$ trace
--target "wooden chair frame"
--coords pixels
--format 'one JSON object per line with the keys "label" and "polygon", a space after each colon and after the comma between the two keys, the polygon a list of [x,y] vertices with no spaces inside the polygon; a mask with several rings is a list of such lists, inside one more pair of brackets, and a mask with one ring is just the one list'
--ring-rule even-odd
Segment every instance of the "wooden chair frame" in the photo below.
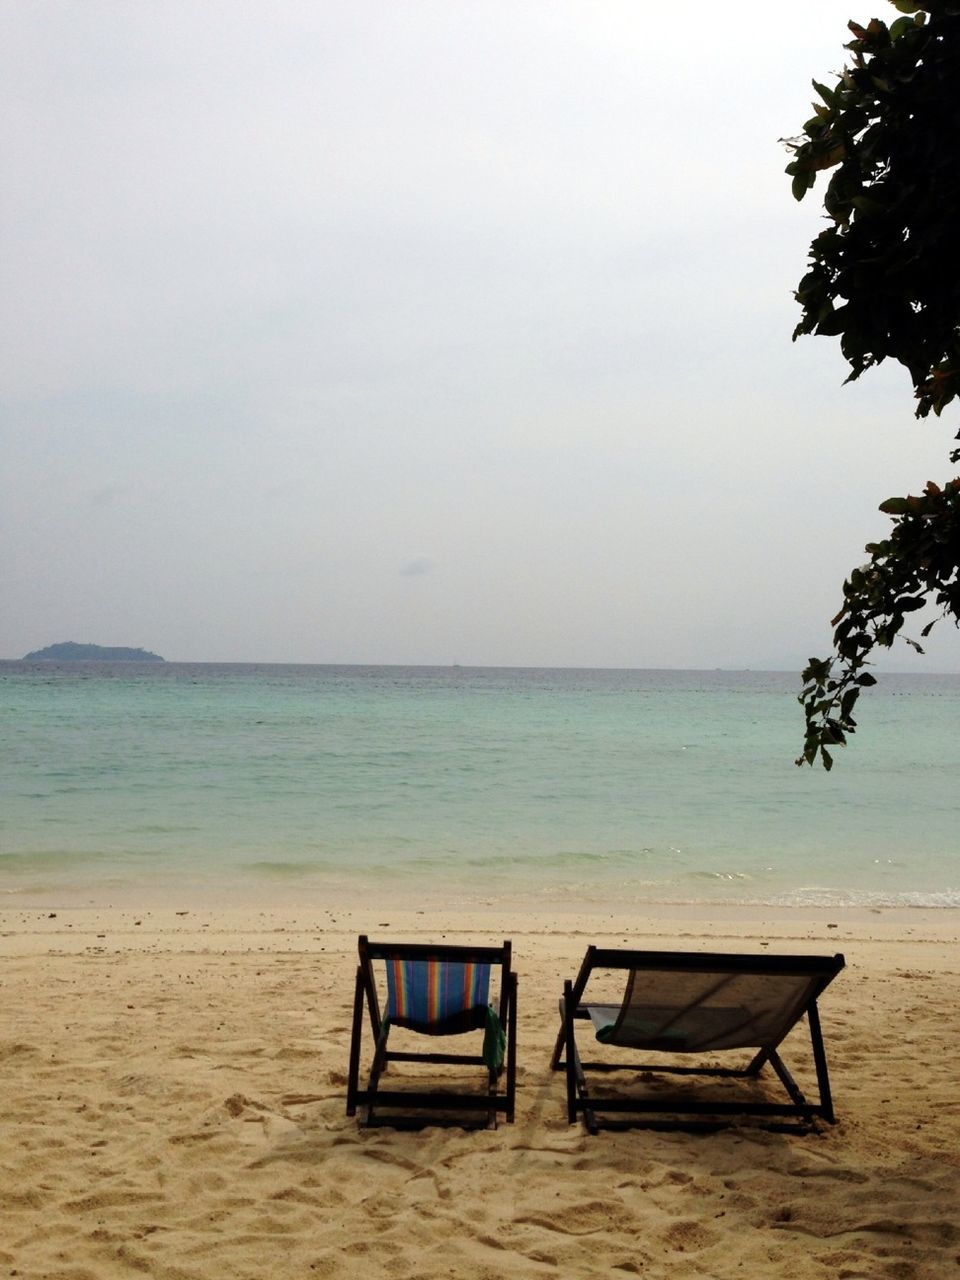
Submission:
{"label": "wooden chair frame", "polygon": [[[352,1117],[360,1107],[362,1125],[388,1124],[400,1128],[421,1128],[428,1124],[464,1124],[463,1119],[449,1119],[438,1115],[381,1117],[374,1109],[380,1107],[410,1111],[475,1113],[485,1118],[487,1128],[497,1128],[497,1113],[505,1113],[506,1122],[514,1121],[516,1082],[516,1014],[517,976],[511,967],[511,943],[507,940],[500,947],[415,944],[370,941],[365,934],[358,939],[359,961],[356,978],[348,1078],[347,1115]],[[499,1018],[507,1040],[503,1066],[496,1070],[489,1068],[480,1054],[460,1054],[429,1052],[393,1051],[388,1048],[390,1025],[385,1028],[372,964],[377,960],[429,960],[485,964],[500,969]],[[413,1089],[381,1090],[380,1077],[394,1061],[482,1067],[488,1076],[486,1094]],[[359,1083],[364,1006],[367,1011],[375,1049],[367,1088],[361,1090]],[[499,1081],[505,1073],[505,1090],[499,1090]]]}
{"label": "wooden chair frame", "polygon": [[[817,1000],[825,988],[845,965],[844,957],[704,953],[602,949],[590,945],[575,981],[566,980],[560,1006],[561,1025],[550,1066],[566,1073],[568,1121],[573,1124],[581,1114],[589,1132],[596,1135],[600,1128],[620,1128],[639,1125],[656,1128],[716,1129],[730,1122],[721,1117],[750,1114],[767,1118],[770,1128],[811,1129],[818,1118],[834,1124],[835,1118]],[[713,973],[720,975],[783,975],[808,977],[812,983],[805,1001],[789,1015],[775,1042],[755,1045],[757,1051],[746,1067],[686,1066],[644,1063],[624,1065],[607,1061],[583,1061],[576,1042],[576,1022],[590,1017],[582,997],[592,972],[597,969]],[[791,1102],[696,1102],[679,1094],[647,1098],[596,1096],[589,1092],[586,1073],[631,1070],[639,1072],[755,1079],[769,1062]],[[820,1100],[808,1102],[777,1051],[784,1038],[806,1014]],[[599,1119],[598,1112],[660,1115],[661,1119]],[[645,1053],[652,1051],[638,1047],[632,1052]],[[777,1123],[777,1119],[792,1120],[792,1124]]]}

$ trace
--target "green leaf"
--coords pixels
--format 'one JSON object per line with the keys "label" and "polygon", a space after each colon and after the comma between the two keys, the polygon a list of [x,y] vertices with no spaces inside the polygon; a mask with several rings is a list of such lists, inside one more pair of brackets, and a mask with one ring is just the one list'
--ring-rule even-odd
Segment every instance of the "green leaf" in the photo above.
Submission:
{"label": "green leaf", "polygon": [[[960,207],[960,167],[956,166],[957,76],[960,54],[960,0],[893,0],[897,18],[848,23],[847,64],[829,86],[814,79],[815,102],[803,135],[790,146],[792,189],[797,201],[816,183],[816,173],[829,169],[822,192],[826,223],[810,245],[805,275],[795,293],[801,314],[792,337],[817,333],[836,338],[851,381],[886,361],[897,361],[910,374],[917,418],[936,415],[960,397],[960,250],[952,211]],[[850,573],[843,587],[842,608],[833,620],[833,658],[804,673],[805,755],[809,765],[825,747],[824,768],[829,768],[843,733],[855,732],[855,693],[877,681],[863,669],[877,649],[903,638],[914,648],[921,648],[901,630],[925,602],[960,625],[960,478],[943,488],[929,483],[922,495],[889,497],[879,508],[890,519],[886,537],[867,544],[867,565]],[[950,463],[960,464],[960,448],[951,450]],[[839,493],[846,477],[837,474]],[[933,623],[918,633],[925,639]]]}
{"label": "green leaf", "polygon": [[898,39],[908,30],[914,30],[916,25],[912,17],[901,17],[891,24],[890,29],[890,37],[893,42]]}
{"label": "green leaf", "polygon": [[847,313],[848,309],[845,304],[832,310],[819,321],[816,330],[819,335],[833,336],[843,332],[847,323]]}
{"label": "green leaf", "polygon": [[851,199],[851,203],[855,210],[859,213],[871,216],[876,216],[885,213],[887,209],[886,204],[875,198],[864,196],[856,196]]}
{"label": "green leaf", "polygon": [[833,766],[833,759],[831,755],[827,750],[826,747],[821,746],[820,753],[824,769],[829,772]]}
{"label": "green leaf", "polygon": [[820,149],[814,158],[813,167],[817,171],[835,166],[844,159],[846,152],[844,141],[835,141],[827,150]]}
{"label": "green leaf", "polygon": [[860,687],[854,687],[847,690],[841,700],[841,716],[844,721],[848,721],[854,706],[860,694]]}

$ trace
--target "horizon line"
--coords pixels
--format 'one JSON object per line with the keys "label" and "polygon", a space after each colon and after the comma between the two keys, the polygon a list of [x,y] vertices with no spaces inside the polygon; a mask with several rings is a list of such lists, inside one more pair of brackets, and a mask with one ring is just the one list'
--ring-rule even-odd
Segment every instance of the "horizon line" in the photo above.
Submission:
{"label": "horizon line", "polygon": [[[793,674],[802,668],[804,662],[780,666],[745,664],[701,666],[626,666],[618,664],[492,663],[365,661],[242,659],[202,659],[162,658],[141,660],[98,658],[72,659],[9,657],[0,658],[1,663],[25,663],[60,665],[198,666],[275,667],[318,667],[453,670],[548,671],[594,671],[653,672]],[[915,676],[960,675],[960,669],[946,670],[942,669],[928,670],[878,668],[879,675],[911,675]]]}

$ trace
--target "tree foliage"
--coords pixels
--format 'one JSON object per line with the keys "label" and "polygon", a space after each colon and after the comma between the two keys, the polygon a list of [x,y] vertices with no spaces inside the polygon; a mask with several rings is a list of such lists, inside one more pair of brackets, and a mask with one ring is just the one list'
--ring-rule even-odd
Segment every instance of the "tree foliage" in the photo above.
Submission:
{"label": "tree foliage", "polygon": [[[905,365],[913,384],[917,416],[937,415],[960,394],[960,4],[956,0],[891,0],[901,16],[892,22],[849,23],[851,60],[833,87],[813,81],[819,99],[801,137],[791,142],[793,195],[801,200],[823,170],[833,170],[823,198],[829,224],[811,243],[808,268],[795,293],[803,313],[793,337],[813,333],[837,337],[851,370],[848,382],[890,357]],[[929,602],[960,623],[960,478],[939,486],[931,481],[921,495],[887,499],[879,508],[894,519],[890,537],[866,547],[870,560],[846,579],[842,609],[834,620],[834,654],[827,659],[811,659],[804,673],[803,703],[807,729],[801,763],[832,765],[831,746],[842,745],[857,726],[852,713],[861,689],[876,682],[865,669],[875,647],[890,647],[908,616]],[[950,462],[960,461],[960,449],[952,450]]]}

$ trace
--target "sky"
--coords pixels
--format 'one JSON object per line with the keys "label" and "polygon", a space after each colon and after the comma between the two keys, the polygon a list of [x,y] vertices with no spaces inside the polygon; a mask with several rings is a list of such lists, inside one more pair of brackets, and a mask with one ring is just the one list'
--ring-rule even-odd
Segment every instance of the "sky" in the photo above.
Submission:
{"label": "sky", "polygon": [[[877,504],[952,473],[947,457],[956,423],[914,420],[908,375],[887,365],[849,386],[835,339],[791,340],[808,242],[823,224],[817,189],[799,206],[791,197],[782,136],[799,134],[818,80],[841,69],[847,17],[887,16],[882,0],[865,9],[829,0],[648,5],[631,0],[122,0],[32,0],[0,7],[0,658],[65,640],[145,647],[171,660],[558,666],[791,668],[826,651],[844,577],[889,525]],[[883,664],[901,670],[960,670],[960,635],[944,621],[919,659],[900,647]]]}

